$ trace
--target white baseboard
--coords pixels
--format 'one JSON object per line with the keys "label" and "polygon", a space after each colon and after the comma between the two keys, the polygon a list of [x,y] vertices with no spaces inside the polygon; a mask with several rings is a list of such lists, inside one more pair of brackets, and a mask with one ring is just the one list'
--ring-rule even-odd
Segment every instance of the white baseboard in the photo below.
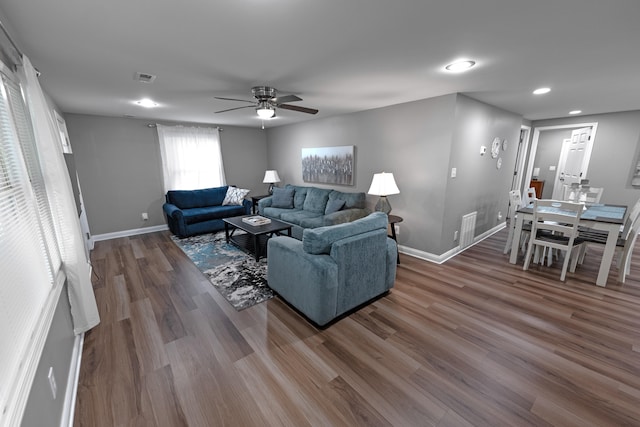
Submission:
{"label": "white baseboard", "polygon": [[472,244],[463,249],[457,246],[442,254],[438,255],[401,245],[398,246],[399,252],[417,258],[439,264],[441,264],[472,246],[492,235],[506,227],[506,223],[503,222],[478,236],[475,236]]}
{"label": "white baseboard", "polygon": [[163,225],[133,229],[116,232],[101,234],[97,235],[93,235],[93,241],[98,241],[107,240],[124,237],[143,234],[160,231],[168,230],[168,225]]}
{"label": "white baseboard", "polygon": [[74,344],[70,366],[64,402],[63,410],[60,422],[60,427],[73,427],[74,416],[81,362],[84,338],[84,333],[75,336]]}

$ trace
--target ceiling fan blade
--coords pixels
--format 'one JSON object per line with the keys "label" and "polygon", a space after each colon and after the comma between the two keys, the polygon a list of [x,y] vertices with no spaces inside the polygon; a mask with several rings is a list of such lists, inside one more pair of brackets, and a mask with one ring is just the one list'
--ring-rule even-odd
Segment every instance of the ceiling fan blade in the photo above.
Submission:
{"label": "ceiling fan blade", "polygon": [[249,106],[245,106],[233,108],[217,111],[214,113],[221,113],[235,110],[247,108],[253,108],[254,106],[255,105],[251,105]]}
{"label": "ceiling fan blade", "polygon": [[232,98],[220,97],[214,97],[215,99],[226,100],[235,101],[246,102],[250,103],[255,104],[255,101],[251,101],[239,99]]}
{"label": "ceiling fan blade", "polygon": [[284,109],[296,111],[311,114],[315,114],[319,112],[317,111],[319,110],[310,108],[293,105],[285,104],[281,104],[277,107]]}
{"label": "ceiling fan blade", "polygon": [[302,101],[302,99],[297,96],[292,94],[293,95],[288,95],[276,97],[274,100],[276,104],[277,105],[278,105],[289,102],[293,102]]}

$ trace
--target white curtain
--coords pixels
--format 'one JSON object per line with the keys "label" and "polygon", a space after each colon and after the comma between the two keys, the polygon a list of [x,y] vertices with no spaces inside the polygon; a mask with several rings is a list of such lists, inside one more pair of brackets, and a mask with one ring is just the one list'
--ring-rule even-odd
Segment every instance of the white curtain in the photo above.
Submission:
{"label": "white curtain", "polygon": [[189,190],[222,186],[226,184],[220,143],[219,132],[217,128],[209,128],[157,125],[157,129],[163,166],[164,188],[165,192],[172,190]]}
{"label": "white curtain", "polygon": [[36,142],[50,205],[53,212],[55,227],[68,286],[67,286],[75,335],[82,333],[98,324],[100,320],[92,285],[90,265],[86,257],[83,239],[70,180],[62,152],[62,144],[55,120],[41,88],[35,70],[26,55],[23,59],[23,65],[19,71],[33,125]]}

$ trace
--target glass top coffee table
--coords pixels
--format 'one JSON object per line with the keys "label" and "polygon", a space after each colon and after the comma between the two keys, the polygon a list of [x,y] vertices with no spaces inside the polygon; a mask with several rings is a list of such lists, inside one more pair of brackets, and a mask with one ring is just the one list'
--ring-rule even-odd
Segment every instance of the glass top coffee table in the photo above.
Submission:
{"label": "glass top coffee table", "polygon": [[[232,243],[247,252],[254,255],[257,262],[262,256],[266,256],[268,239],[274,235],[280,235],[286,232],[286,235],[291,236],[291,231],[292,225],[272,218],[270,224],[260,225],[251,225],[243,221],[243,218],[251,217],[255,215],[245,215],[233,217],[224,218],[226,241]],[[242,234],[234,234],[238,229],[246,232]]]}

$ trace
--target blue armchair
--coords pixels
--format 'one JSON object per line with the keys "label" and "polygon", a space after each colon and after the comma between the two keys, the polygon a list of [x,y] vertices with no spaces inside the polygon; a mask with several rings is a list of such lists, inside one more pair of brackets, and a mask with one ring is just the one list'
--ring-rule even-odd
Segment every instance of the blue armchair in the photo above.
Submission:
{"label": "blue armchair", "polygon": [[268,285],[284,299],[319,326],[323,326],[338,317],[386,292],[394,285],[396,272],[397,246],[395,241],[387,236],[387,214],[377,212],[349,223],[304,230],[302,241],[285,236],[273,237],[268,242]]}

